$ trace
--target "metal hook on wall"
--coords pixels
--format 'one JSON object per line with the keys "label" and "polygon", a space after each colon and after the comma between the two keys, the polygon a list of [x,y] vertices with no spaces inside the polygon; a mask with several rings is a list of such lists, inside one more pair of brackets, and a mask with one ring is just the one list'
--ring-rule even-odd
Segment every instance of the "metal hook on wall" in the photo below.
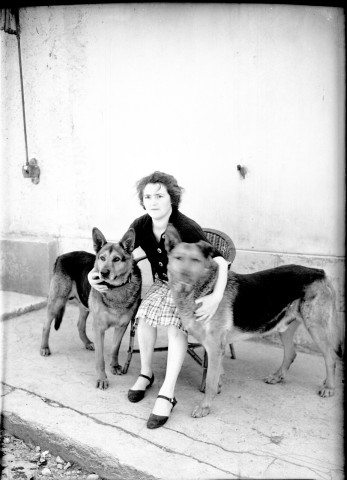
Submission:
{"label": "metal hook on wall", "polygon": [[242,178],[245,179],[247,172],[248,174],[248,170],[245,166],[237,165],[237,169],[239,172]]}

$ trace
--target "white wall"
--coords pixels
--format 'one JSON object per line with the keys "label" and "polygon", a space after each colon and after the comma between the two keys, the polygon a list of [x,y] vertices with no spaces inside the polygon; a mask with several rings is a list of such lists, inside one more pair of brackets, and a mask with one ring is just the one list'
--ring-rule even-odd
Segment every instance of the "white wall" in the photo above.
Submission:
{"label": "white wall", "polygon": [[[204,226],[219,228],[229,233],[239,250],[330,256],[344,256],[344,134],[345,130],[344,21],[342,9],[304,6],[228,4],[213,5],[203,4],[107,4],[26,8],[21,10],[21,39],[29,150],[29,157],[37,156],[41,170],[41,181],[37,186],[22,177],[21,168],[25,161],[16,37],[2,32],[1,100],[3,137],[2,162],[2,230],[3,234],[52,235],[60,239],[63,250],[91,247],[91,228],[98,225],[110,239],[119,239],[133,218],[144,213],[137,201],[134,186],[137,179],[157,169],[174,174],[186,191],[181,210]],[[245,165],[249,171],[243,181],[237,170],[237,164]]]}

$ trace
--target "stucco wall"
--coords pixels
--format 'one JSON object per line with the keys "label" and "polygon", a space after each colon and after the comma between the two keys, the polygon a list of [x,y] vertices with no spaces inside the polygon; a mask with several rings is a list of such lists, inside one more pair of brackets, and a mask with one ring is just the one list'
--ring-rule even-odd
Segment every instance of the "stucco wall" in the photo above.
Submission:
{"label": "stucco wall", "polygon": [[[1,101],[3,145],[1,174],[2,232],[6,238],[16,235],[56,238],[61,252],[76,249],[91,249],[91,227],[98,226],[109,239],[119,239],[134,217],[144,213],[137,202],[134,186],[137,179],[157,169],[174,174],[185,189],[181,210],[202,225],[222,229],[232,237],[239,252],[235,266],[240,272],[258,268],[279,254],[286,262],[293,258],[313,264],[316,257],[337,266],[333,273],[342,292],[344,244],[344,137],[345,131],[344,20],[343,9],[284,5],[105,4],[24,8],[20,11],[22,55],[29,149],[29,157],[37,157],[42,177],[38,186],[22,177],[21,168],[25,161],[17,46],[16,36],[1,33]],[[237,170],[238,163],[249,169],[244,180]]]}

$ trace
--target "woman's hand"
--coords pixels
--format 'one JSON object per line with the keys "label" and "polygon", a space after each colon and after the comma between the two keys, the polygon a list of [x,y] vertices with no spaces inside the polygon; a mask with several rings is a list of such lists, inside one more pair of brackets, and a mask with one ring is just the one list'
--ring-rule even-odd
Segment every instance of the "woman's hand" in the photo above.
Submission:
{"label": "woman's hand", "polygon": [[218,295],[213,292],[213,293],[200,298],[194,302],[199,305],[195,313],[195,321],[203,321],[211,319],[216,312],[222,298]]}
{"label": "woman's hand", "polygon": [[212,293],[196,300],[195,303],[199,305],[195,313],[195,317],[196,321],[205,321],[211,319],[216,312],[221,301],[223,297],[227,281],[227,279],[229,264],[223,257],[215,257],[213,260],[217,263],[218,267],[218,271],[216,283],[214,289]]}
{"label": "woman's hand", "polygon": [[88,273],[87,277],[90,284],[92,288],[93,288],[99,292],[104,292],[108,291],[108,287],[105,285],[99,285],[99,283],[104,281],[100,276],[98,272],[94,269]]}

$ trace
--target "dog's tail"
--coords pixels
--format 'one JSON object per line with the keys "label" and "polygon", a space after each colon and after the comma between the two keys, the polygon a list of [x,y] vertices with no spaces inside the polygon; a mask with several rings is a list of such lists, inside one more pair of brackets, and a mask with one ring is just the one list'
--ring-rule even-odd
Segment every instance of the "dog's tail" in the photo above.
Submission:
{"label": "dog's tail", "polygon": [[344,321],[339,321],[339,319],[336,307],[336,296],[335,291],[330,281],[326,279],[326,284],[330,295],[332,300],[332,310],[331,314],[328,318],[328,329],[329,341],[335,352],[341,359],[344,357],[344,345],[345,343],[344,338],[345,336]]}
{"label": "dog's tail", "polygon": [[[339,338],[337,339],[336,340],[334,349],[339,358],[344,359],[345,353],[345,322],[343,318],[343,321],[339,322],[338,323]],[[337,321],[339,320],[337,316]]]}
{"label": "dog's tail", "polygon": [[60,324],[61,325],[65,310],[65,305],[61,307],[55,312],[55,321],[54,325],[56,331],[57,330],[60,328]]}

